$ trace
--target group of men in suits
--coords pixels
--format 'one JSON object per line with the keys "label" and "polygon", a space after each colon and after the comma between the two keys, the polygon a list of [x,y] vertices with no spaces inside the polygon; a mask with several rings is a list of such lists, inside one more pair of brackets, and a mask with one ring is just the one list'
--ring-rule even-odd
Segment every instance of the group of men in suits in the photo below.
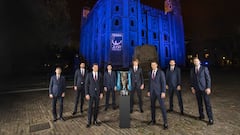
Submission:
{"label": "group of men in suits", "polygon": [[[74,110],[72,115],[76,115],[79,102],[79,98],[81,99],[80,112],[83,113],[83,109],[84,99],[88,100],[88,122],[86,126],[88,129],[91,125],[93,116],[93,124],[96,126],[101,126],[97,119],[99,108],[99,102],[103,97],[103,92],[106,91],[105,111],[108,111],[109,105],[110,93],[112,96],[112,108],[116,109],[116,100],[115,96],[116,86],[116,73],[112,69],[112,65],[108,64],[103,76],[98,70],[98,64],[93,64],[92,68],[92,72],[88,72],[85,67],[85,63],[80,63],[80,68],[75,71],[74,80],[74,89],[76,93]],[[169,67],[166,71],[166,78],[163,71],[158,67],[158,63],[155,61],[151,61],[151,70],[148,75],[149,77],[149,86],[147,94],[150,98],[151,102],[151,120],[148,124],[153,126],[156,122],[155,116],[156,108],[155,104],[156,100],[158,100],[162,114],[163,120],[163,128],[166,129],[168,128],[167,117],[167,112],[173,112],[173,97],[174,93],[176,93],[180,110],[180,114],[184,115],[183,103],[182,99],[181,88],[181,72],[180,68],[176,66],[175,60],[170,60]],[[199,113],[199,118],[200,120],[204,119],[202,99],[204,101],[209,120],[209,124],[212,125],[213,123],[213,116],[210,102],[211,84],[211,78],[207,67],[201,66],[199,58],[194,58],[194,67],[190,70],[191,89],[192,93],[196,95],[198,105]],[[59,120],[57,119],[56,106],[57,100],[60,100],[60,120],[65,120],[62,116],[63,110],[63,98],[64,100],[66,86],[65,85],[65,78],[61,74],[61,68],[57,67],[55,72],[57,73],[51,77],[49,89],[49,97],[52,98],[52,110],[54,121]],[[137,93],[140,113],[143,113],[142,91],[144,88],[144,83],[143,72],[141,67],[139,67],[139,63],[138,59],[133,59],[133,67],[129,69],[131,76],[132,88],[130,92],[130,113],[134,112],[133,111],[134,99],[134,94]],[[168,89],[169,99],[169,108],[167,111],[165,106],[164,99],[166,96],[166,89]]]}

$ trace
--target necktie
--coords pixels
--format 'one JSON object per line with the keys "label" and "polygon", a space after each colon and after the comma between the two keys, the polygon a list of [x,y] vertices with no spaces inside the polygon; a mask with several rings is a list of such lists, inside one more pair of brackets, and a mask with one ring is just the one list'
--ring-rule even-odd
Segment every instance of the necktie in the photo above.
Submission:
{"label": "necktie", "polygon": [[84,71],[85,70],[81,69],[81,75],[84,76]]}
{"label": "necktie", "polygon": [[197,68],[196,66],[195,73],[198,74],[199,70],[198,66]]}
{"label": "necktie", "polygon": [[152,79],[156,78],[155,77],[155,70],[153,70],[152,75]]}
{"label": "necktie", "polygon": [[94,79],[96,82],[97,78],[97,73],[95,73],[94,75]]}
{"label": "necktie", "polygon": [[109,72],[110,77],[111,76],[111,72]]}
{"label": "necktie", "polygon": [[135,68],[134,66],[134,72],[138,71],[137,70],[136,66]]}

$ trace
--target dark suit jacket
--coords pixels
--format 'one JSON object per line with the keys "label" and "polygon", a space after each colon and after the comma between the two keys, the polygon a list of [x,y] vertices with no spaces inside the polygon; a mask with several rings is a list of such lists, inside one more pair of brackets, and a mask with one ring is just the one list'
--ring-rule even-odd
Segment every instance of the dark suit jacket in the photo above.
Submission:
{"label": "dark suit jacket", "polygon": [[170,66],[168,69],[167,67],[166,74],[166,84],[170,87],[176,88],[178,85],[181,85],[181,72],[180,68],[179,68],[175,66],[174,70],[172,71],[170,71]]}
{"label": "dark suit jacket", "polygon": [[109,89],[114,89],[114,88],[116,85],[116,73],[113,71],[111,71],[111,75],[110,76],[107,70],[104,74],[104,83],[103,83],[105,88],[106,87]]}
{"label": "dark suit jacket", "polygon": [[88,72],[85,68],[85,72],[83,77],[81,74],[81,70],[79,69],[78,68],[75,72],[74,79],[74,86],[81,87],[81,84],[83,86],[85,82],[85,79],[88,73]]}
{"label": "dark suit jacket", "polygon": [[138,68],[136,72],[134,72],[133,68],[130,68],[131,77],[131,81],[132,87],[133,88],[135,87],[135,83],[137,88],[140,88],[141,85],[144,84],[144,80],[142,70],[143,69],[138,66]]}
{"label": "dark suit jacket", "polygon": [[99,96],[101,92],[102,94],[103,92],[103,78],[101,74],[101,73],[98,72],[98,78],[95,82],[93,75],[93,73],[91,72],[87,74],[85,82],[85,92],[86,96],[87,94],[91,96]]}
{"label": "dark suit jacket", "polygon": [[159,69],[157,71],[154,80],[152,77],[152,71],[149,72],[149,90],[147,90],[151,92],[150,93],[156,92],[155,93],[156,95],[160,95],[161,93],[165,93],[166,91],[166,85],[165,76],[164,72]]}
{"label": "dark suit jacket", "polygon": [[198,73],[195,72],[195,67],[192,68],[190,72],[191,83],[191,87],[195,88],[194,89],[203,91],[208,88],[211,88],[211,79],[209,71],[207,67],[202,66],[201,65]]}
{"label": "dark suit jacket", "polygon": [[61,75],[59,79],[57,81],[57,79],[56,75],[53,75],[50,80],[49,89],[49,94],[53,94],[54,97],[59,97],[63,94],[61,93],[64,93],[66,88],[65,81],[65,77]]}

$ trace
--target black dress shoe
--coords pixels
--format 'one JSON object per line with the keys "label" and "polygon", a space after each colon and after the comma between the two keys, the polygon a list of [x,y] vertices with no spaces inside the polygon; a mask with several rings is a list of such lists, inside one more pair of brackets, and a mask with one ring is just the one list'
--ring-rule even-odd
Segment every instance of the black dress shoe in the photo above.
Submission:
{"label": "black dress shoe", "polygon": [[184,115],[184,113],[185,112],[181,111],[181,115]]}
{"label": "black dress shoe", "polygon": [[164,130],[168,129],[168,124],[164,124],[163,127]]}
{"label": "black dress shoe", "polygon": [[115,107],[114,105],[113,110],[116,110],[116,106]]}
{"label": "black dress shoe", "polygon": [[199,120],[204,120],[204,116],[199,116],[199,118],[198,116]]}
{"label": "black dress shoe", "polygon": [[107,111],[108,109],[109,108],[105,108],[104,111]]}
{"label": "black dress shoe", "polygon": [[208,125],[213,125],[214,124],[213,120],[209,120]]}
{"label": "black dress shoe", "polygon": [[148,122],[148,125],[155,125],[156,123],[156,121],[152,121]]}
{"label": "black dress shoe", "polygon": [[64,121],[66,120],[62,117],[60,117],[61,122],[62,121]]}
{"label": "black dress shoe", "polygon": [[144,112],[141,108],[140,111],[141,113],[145,113]]}
{"label": "black dress shoe", "polygon": [[73,112],[72,115],[76,115],[77,112]]}
{"label": "black dress shoe", "polygon": [[100,126],[100,123],[96,121],[94,123],[95,126]]}
{"label": "black dress shoe", "polygon": [[58,120],[55,118],[54,117],[53,122],[56,122]]}
{"label": "black dress shoe", "polygon": [[82,113],[83,113],[83,110],[79,111]]}
{"label": "black dress shoe", "polygon": [[88,124],[87,123],[86,128],[90,128],[90,126],[92,125]]}
{"label": "black dress shoe", "polygon": [[167,112],[173,112],[173,109],[168,109]]}

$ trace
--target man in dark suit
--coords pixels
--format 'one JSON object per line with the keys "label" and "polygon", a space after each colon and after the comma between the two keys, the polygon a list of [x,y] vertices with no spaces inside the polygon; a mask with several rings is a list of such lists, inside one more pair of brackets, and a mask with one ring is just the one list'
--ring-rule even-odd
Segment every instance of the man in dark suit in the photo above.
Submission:
{"label": "man in dark suit", "polygon": [[56,105],[58,99],[60,102],[60,117],[59,115],[60,120],[64,121],[64,119],[62,115],[63,113],[63,98],[64,100],[66,86],[65,85],[65,80],[64,76],[61,75],[62,70],[61,69],[60,67],[57,67],[55,71],[56,73],[56,75],[53,75],[50,80],[49,91],[49,96],[52,100],[52,107],[53,119],[54,117],[53,121],[56,122],[57,120],[57,118]]}
{"label": "man in dark suit", "polygon": [[116,107],[115,99],[116,83],[116,74],[113,70],[112,72],[112,66],[113,65],[109,64],[107,66],[107,71],[105,71],[104,76],[104,89],[106,93],[106,101],[105,106],[105,110],[106,112],[109,106],[109,104],[110,92],[112,95],[112,106],[114,110]]}
{"label": "man in dark suit", "polygon": [[130,113],[134,112],[133,111],[134,99],[134,93],[137,92],[139,104],[139,108],[141,113],[143,113],[144,112],[142,108],[143,103],[142,102],[142,91],[144,88],[144,80],[142,70],[143,69],[139,67],[139,60],[137,59],[133,59],[133,66],[134,67],[130,68],[131,77],[132,89],[130,92]]}
{"label": "man in dark suit", "polygon": [[170,60],[169,65],[170,65],[168,69],[167,67],[166,74],[166,85],[167,83],[166,87],[169,91],[169,107],[170,105],[168,112],[172,112],[173,110],[173,98],[174,92],[176,93],[178,100],[179,107],[182,115],[184,114],[183,110],[183,106],[181,90],[181,72],[180,68],[177,67],[175,61],[176,60]]}
{"label": "man in dark suit", "polygon": [[75,71],[74,80],[74,89],[76,92],[76,96],[74,110],[72,114],[73,115],[75,115],[77,112],[77,108],[79,101],[79,97],[81,98],[80,111],[82,114],[83,112],[83,107],[85,95],[85,87],[84,85],[86,76],[88,72],[85,68],[85,63],[83,62],[80,63],[80,68]]}
{"label": "man in dark suit", "polygon": [[204,100],[205,105],[207,114],[209,119],[209,123],[207,124],[212,125],[213,123],[213,118],[212,109],[209,96],[211,92],[211,79],[210,74],[208,68],[200,65],[200,60],[197,58],[193,58],[194,66],[191,70],[190,72],[191,82],[191,87],[192,93],[196,95],[198,105],[199,113],[199,119],[202,120],[204,119],[203,109],[203,105],[202,100]]}
{"label": "man in dark suit", "polygon": [[[88,123],[86,127],[88,128],[91,126],[92,116],[92,112],[93,114],[93,120],[94,120],[93,124],[97,126],[100,126],[100,124],[97,120],[98,113],[99,107],[99,100],[103,98],[103,78],[101,74],[101,73],[98,72],[98,64],[93,64],[93,68],[92,66],[93,71],[89,73],[88,74],[85,81],[85,90],[86,98],[89,102],[88,111]],[[94,103],[94,107],[93,109],[93,105]]]}
{"label": "man in dark suit", "polygon": [[163,128],[166,129],[168,128],[167,119],[167,115],[165,106],[164,101],[164,99],[166,95],[166,84],[164,72],[159,69],[158,70],[158,66],[157,62],[153,61],[154,62],[151,62],[152,71],[149,72],[149,85],[148,96],[150,96],[151,102],[151,116],[152,120],[148,123],[148,125],[152,125],[156,124],[155,111],[155,103],[157,99],[159,103],[162,112],[163,122],[164,120]]}

